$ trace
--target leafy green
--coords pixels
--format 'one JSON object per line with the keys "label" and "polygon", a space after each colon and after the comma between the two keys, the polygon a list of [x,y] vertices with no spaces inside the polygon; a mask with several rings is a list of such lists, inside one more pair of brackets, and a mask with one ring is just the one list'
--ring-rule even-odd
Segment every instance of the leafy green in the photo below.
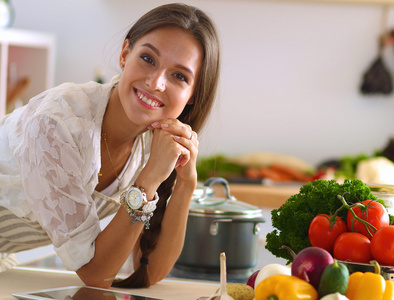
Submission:
{"label": "leafy green", "polygon": [[342,177],[348,179],[356,179],[356,173],[357,167],[360,162],[374,157],[381,156],[382,151],[378,150],[374,150],[374,151],[371,155],[365,154],[367,153],[362,153],[354,155],[346,155],[339,158],[339,167],[337,171],[335,173],[336,177],[338,178]]}
{"label": "leafy green", "polygon": [[199,181],[203,182],[211,177],[222,177],[227,179],[230,177],[240,177],[244,175],[246,168],[237,164],[230,162],[226,159],[224,155],[219,154],[207,157],[200,158],[198,159],[196,167]]}
{"label": "leafy green", "polygon": [[361,161],[369,159],[372,156],[366,155],[368,154],[360,153],[362,154],[354,155],[346,155],[342,157],[339,159],[340,165],[338,169],[335,174],[337,178],[342,177],[348,179],[355,179],[355,177],[357,166]]}
{"label": "leafy green", "polygon": [[[309,224],[316,215],[323,213],[328,214],[332,214],[343,205],[336,195],[344,195],[346,202],[350,205],[357,202],[370,199],[376,200],[376,196],[372,194],[368,186],[360,180],[352,180],[346,179],[342,185],[333,180],[316,180],[306,184],[301,187],[299,193],[292,196],[278,209],[274,209],[271,213],[272,219],[272,224],[275,229],[266,235],[266,247],[273,255],[287,259],[292,262],[292,258],[287,250],[281,248],[282,245],[287,245],[296,253],[305,248],[311,246],[308,235]],[[346,221],[347,209],[342,209],[338,215]],[[387,208],[382,200],[377,200],[381,203]]]}

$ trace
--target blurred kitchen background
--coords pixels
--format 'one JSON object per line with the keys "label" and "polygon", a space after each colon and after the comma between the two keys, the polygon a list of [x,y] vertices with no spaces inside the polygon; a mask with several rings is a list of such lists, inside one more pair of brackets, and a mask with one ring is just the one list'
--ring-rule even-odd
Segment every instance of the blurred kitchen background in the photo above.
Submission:
{"label": "blurred kitchen background", "polygon": [[[386,147],[394,132],[394,93],[364,95],[360,90],[364,75],[379,55],[379,41],[383,33],[394,29],[394,9],[384,6],[376,1],[285,1],[243,0],[184,0],[185,3],[197,6],[205,11],[215,20],[221,37],[223,54],[221,83],[217,102],[208,125],[200,136],[200,156],[204,157],[218,154],[233,155],[259,151],[289,155],[313,166],[329,159],[364,153],[368,155]],[[118,57],[124,36],[134,21],[144,13],[156,6],[174,1],[151,0],[147,1],[127,0],[10,0],[16,15],[11,28],[50,33],[55,37],[53,85],[70,81],[80,83],[101,78],[106,82],[119,72]],[[394,73],[394,46],[386,46],[381,53],[389,73]]]}

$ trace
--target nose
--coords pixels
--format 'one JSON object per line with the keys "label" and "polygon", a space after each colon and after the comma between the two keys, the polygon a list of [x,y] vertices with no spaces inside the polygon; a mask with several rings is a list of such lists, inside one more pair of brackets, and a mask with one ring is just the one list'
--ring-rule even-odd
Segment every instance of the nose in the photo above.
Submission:
{"label": "nose", "polygon": [[164,70],[156,70],[156,71],[151,73],[150,76],[148,76],[146,80],[146,84],[153,90],[156,90],[162,92],[166,89],[166,79]]}

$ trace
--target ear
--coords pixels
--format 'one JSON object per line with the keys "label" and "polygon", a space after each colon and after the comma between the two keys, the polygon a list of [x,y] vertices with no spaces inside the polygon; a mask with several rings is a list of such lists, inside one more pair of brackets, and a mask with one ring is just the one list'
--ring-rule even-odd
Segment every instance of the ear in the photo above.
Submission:
{"label": "ear", "polygon": [[127,55],[128,55],[130,50],[129,49],[129,41],[127,38],[123,43],[121,53],[119,59],[119,64],[122,70],[124,68],[126,61]]}
{"label": "ear", "polygon": [[195,100],[194,97],[191,97],[187,103],[187,105],[193,105]]}

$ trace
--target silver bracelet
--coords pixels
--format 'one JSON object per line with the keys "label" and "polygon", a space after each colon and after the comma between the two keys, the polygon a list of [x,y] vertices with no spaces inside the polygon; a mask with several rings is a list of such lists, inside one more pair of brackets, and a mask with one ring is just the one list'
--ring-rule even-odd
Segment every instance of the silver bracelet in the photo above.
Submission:
{"label": "silver bracelet", "polygon": [[134,211],[129,214],[132,219],[133,219],[132,224],[133,225],[137,224],[139,222],[143,222],[145,225],[145,229],[149,229],[150,225],[149,220],[150,222],[151,217],[153,216],[153,212],[152,212],[148,214],[142,214],[140,215],[136,213],[138,211]]}

